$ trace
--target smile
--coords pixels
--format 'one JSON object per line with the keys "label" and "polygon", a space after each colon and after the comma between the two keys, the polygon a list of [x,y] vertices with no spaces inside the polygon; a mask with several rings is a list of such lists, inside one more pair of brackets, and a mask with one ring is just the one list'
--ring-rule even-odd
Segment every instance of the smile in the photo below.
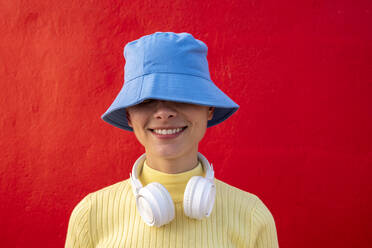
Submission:
{"label": "smile", "polygon": [[163,135],[165,136],[172,135],[172,136],[180,133],[184,131],[187,127],[186,125],[186,127],[178,128],[173,128],[169,129],[171,128],[166,129],[164,128],[154,129],[150,129],[150,131],[158,135]]}

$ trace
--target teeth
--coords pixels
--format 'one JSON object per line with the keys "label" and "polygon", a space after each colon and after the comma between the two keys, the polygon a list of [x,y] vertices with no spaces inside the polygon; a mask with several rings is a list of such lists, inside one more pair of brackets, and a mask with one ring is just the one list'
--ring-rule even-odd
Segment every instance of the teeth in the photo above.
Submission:
{"label": "teeth", "polygon": [[158,134],[165,135],[174,134],[179,132],[183,129],[181,128],[177,128],[175,129],[154,129],[154,132]]}

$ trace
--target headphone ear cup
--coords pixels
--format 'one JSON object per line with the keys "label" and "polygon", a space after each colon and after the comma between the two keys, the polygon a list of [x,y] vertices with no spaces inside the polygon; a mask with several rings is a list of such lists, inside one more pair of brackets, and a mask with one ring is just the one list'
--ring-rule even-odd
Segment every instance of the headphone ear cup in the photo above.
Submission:
{"label": "headphone ear cup", "polygon": [[151,226],[155,226],[159,227],[170,222],[174,218],[175,214],[175,210],[173,201],[169,193],[164,186],[157,182],[153,182],[140,189],[136,198],[137,208],[143,220],[147,225]]}
{"label": "headphone ear cup", "polygon": [[186,215],[191,218],[200,219],[207,217],[211,214],[213,207],[215,199],[216,190],[215,189],[215,185],[208,180],[203,177],[199,176],[193,176],[189,181],[186,187],[184,194],[184,199],[183,204],[185,216]]}

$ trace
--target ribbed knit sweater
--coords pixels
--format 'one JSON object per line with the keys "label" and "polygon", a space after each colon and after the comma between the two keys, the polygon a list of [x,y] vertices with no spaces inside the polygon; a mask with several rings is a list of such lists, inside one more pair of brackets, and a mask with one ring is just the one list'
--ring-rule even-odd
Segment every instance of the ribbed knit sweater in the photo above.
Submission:
{"label": "ribbed knit sweater", "polygon": [[152,169],[145,164],[139,179],[143,185],[156,181],[160,183],[167,188],[175,204],[175,219],[168,224],[161,227],[149,227],[142,220],[136,208],[135,199],[128,179],[88,195],[77,205],[71,214],[65,247],[69,248],[82,247],[86,248],[95,247],[188,247],[237,247],[260,248],[273,248],[278,247],[278,242],[274,220],[270,212],[259,198],[254,195],[238,189],[216,179],[216,198],[214,208],[210,217],[201,221],[188,218],[184,213],[182,203],[184,189],[188,181],[192,176],[203,175],[203,170],[200,164],[192,170],[178,174],[167,174]]}

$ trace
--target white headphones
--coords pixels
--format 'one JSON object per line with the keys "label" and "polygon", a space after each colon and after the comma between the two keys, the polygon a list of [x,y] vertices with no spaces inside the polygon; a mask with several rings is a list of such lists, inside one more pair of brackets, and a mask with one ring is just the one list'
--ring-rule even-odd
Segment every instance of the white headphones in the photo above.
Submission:
{"label": "white headphones", "polygon": [[[137,160],[134,164],[130,178],[132,189],[136,199],[137,208],[143,220],[147,225],[159,227],[168,223],[174,219],[175,213],[174,203],[169,193],[164,186],[159,183],[155,182],[150,183],[144,187],[138,178],[144,162],[146,155],[144,154],[137,159]],[[205,178],[201,176],[193,176],[188,182],[184,194],[183,206],[184,212],[188,217],[201,220],[200,219],[210,216],[214,204],[216,191],[214,183],[214,174],[213,167],[202,154],[198,153],[198,157],[201,162],[206,173]]]}

